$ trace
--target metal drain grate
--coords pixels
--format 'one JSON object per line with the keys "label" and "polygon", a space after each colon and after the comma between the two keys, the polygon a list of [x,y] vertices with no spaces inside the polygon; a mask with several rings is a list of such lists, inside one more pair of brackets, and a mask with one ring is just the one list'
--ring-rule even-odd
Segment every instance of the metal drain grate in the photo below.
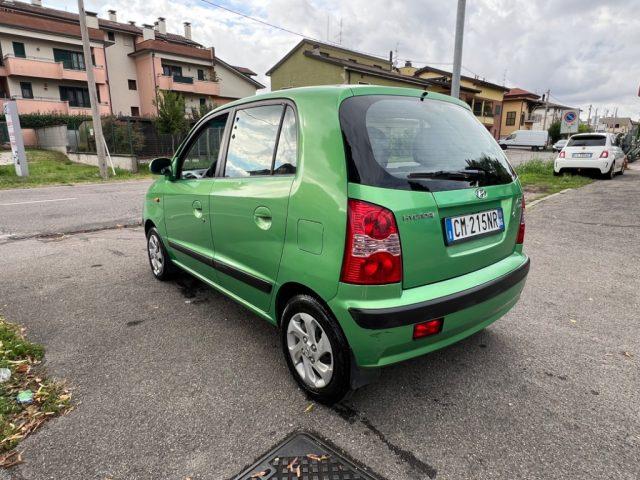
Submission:
{"label": "metal drain grate", "polygon": [[297,433],[287,439],[238,476],[233,480],[379,480],[378,478],[358,467],[351,461],[340,454],[312,435],[307,433]]}

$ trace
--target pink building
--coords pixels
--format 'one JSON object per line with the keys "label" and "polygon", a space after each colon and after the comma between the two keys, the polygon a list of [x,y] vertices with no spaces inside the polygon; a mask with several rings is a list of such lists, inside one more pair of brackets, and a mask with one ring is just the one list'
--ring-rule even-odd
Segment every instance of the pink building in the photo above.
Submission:
{"label": "pink building", "polygon": [[[100,113],[107,114],[142,116],[155,116],[155,99],[160,90],[178,91],[185,97],[186,115],[201,105],[220,104],[254,94],[256,90],[265,87],[254,79],[255,73],[245,67],[234,67],[217,58],[213,48],[206,48],[191,39],[191,25],[185,22],[184,35],[167,33],[165,18],[159,18],[154,25],[136,26],[133,22],[125,23],[118,22],[115,11],[110,10],[108,19],[98,18],[96,14],[87,12],[87,23],[91,44],[91,57],[98,92]],[[6,0],[0,0],[0,103],[7,98],[16,99],[20,113],[53,112],[73,114],[90,114],[86,69],[87,62],[83,55],[78,15],[59,10],[43,7],[40,0],[34,0],[30,3]]]}

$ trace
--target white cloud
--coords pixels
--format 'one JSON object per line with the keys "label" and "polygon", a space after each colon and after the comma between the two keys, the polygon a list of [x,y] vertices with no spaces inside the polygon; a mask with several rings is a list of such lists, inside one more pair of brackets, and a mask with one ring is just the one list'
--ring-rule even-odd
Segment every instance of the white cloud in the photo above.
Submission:
{"label": "white cloud", "polygon": [[[467,75],[474,73],[500,84],[505,77],[507,86],[517,86],[540,94],[550,88],[553,100],[586,109],[591,104],[601,110],[619,108],[619,115],[639,116],[640,100],[637,96],[640,79],[640,33],[637,0],[521,0],[469,0],[467,10],[463,63]],[[338,41],[339,23],[342,18],[342,45],[386,57],[389,51],[397,48],[399,59],[449,63],[452,57],[456,7],[456,0],[409,0],[392,2],[388,0],[315,1],[303,0],[211,0],[234,9],[306,35],[326,40],[328,18],[330,40]],[[194,39],[208,46],[214,46],[218,55],[230,63],[249,67],[260,74],[259,80],[268,85],[264,72],[274,64],[299,41],[299,37],[264,26],[213,7],[200,0],[107,0],[85,0],[86,8],[95,10],[105,17],[108,9],[116,9],[120,21],[134,20],[140,23],[151,23],[159,16],[167,17],[169,31],[181,33],[183,20],[192,22]],[[76,10],[74,0],[43,0],[46,5]],[[448,70],[450,65],[434,65]]]}

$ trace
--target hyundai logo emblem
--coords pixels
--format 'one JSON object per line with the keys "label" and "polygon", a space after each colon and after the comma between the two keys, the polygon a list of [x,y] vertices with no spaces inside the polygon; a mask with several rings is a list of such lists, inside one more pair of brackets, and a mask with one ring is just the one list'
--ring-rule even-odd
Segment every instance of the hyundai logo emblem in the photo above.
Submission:
{"label": "hyundai logo emblem", "polygon": [[475,194],[478,199],[485,199],[487,196],[487,191],[481,188],[475,191]]}

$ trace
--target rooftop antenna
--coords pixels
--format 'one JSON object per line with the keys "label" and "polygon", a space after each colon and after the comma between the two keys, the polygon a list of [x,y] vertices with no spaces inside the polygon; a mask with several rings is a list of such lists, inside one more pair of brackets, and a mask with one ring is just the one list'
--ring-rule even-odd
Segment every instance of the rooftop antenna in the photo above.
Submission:
{"label": "rooftop antenna", "polygon": [[327,42],[330,42],[330,15],[331,14],[327,13],[327,21],[326,34],[326,38]]}
{"label": "rooftop antenna", "polygon": [[343,20],[341,16],[339,26],[339,40],[338,42],[341,46],[342,44],[342,32]]}

